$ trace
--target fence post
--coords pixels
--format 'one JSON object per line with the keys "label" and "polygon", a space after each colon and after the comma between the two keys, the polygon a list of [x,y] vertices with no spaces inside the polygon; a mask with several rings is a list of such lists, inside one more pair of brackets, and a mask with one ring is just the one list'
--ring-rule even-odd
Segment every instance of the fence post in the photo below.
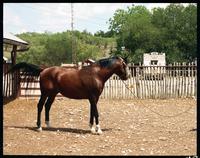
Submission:
{"label": "fence post", "polygon": [[21,92],[20,79],[20,72],[19,69],[16,73],[16,80],[17,78],[16,83],[17,84],[16,87],[17,87],[16,92],[16,97],[20,97],[21,96]]}
{"label": "fence post", "polygon": [[194,71],[194,83],[195,85],[194,88],[195,86],[194,91],[194,97],[197,98],[197,60],[195,60],[194,65],[195,66]]}
{"label": "fence post", "polygon": [[183,64],[184,68],[183,75],[182,79],[183,79],[182,83],[184,83],[182,85],[184,85],[184,90],[182,86],[181,86],[182,90],[181,94],[183,97],[183,94],[186,98],[187,97],[188,91],[188,85],[189,87],[188,82],[189,84],[188,80],[187,69],[187,63],[184,62]]}
{"label": "fence post", "polygon": [[180,77],[180,73],[181,63],[179,63],[181,62],[177,63],[176,71],[176,75],[175,79],[176,79],[175,85],[176,89],[175,88],[176,92],[176,95],[174,96],[179,97],[180,90],[179,85],[180,78],[178,77]]}
{"label": "fence post", "polygon": [[191,87],[190,89],[191,85],[192,78],[191,75],[191,63],[188,63],[188,91],[187,96],[191,96]]}
{"label": "fence post", "polygon": [[196,95],[194,93],[194,88],[195,90],[194,85],[195,80],[194,73],[194,63],[192,61],[191,66],[192,70],[191,68],[192,72],[192,75],[191,73],[192,78],[191,89],[192,89],[191,92],[191,96],[192,96]]}
{"label": "fence post", "polygon": [[140,98],[140,89],[139,76],[139,66],[137,66],[136,69],[136,87],[137,97]]}

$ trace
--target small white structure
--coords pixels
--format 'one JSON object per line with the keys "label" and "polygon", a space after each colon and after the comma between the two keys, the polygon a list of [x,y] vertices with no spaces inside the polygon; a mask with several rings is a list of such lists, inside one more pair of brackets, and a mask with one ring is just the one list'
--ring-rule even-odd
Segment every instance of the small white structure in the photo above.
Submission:
{"label": "small white structure", "polygon": [[96,62],[94,61],[96,60],[91,59],[87,59],[81,63],[83,64],[81,65],[85,66],[90,65]]}
{"label": "small white structure", "polygon": [[82,62],[78,62],[77,64],[69,64],[61,63],[61,67],[75,68],[82,69],[83,65],[84,66],[90,65],[96,62],[92,59],[86,59],[86,60]]}
{"label": "small white structure", "polygon": [[150,53],[145,53],[143,57],[143,66],[147,66],[148,67],[144,67],[144,71],[143,71],[147,78],[152,77],[150,78],[154,77],[152,78],[157,78],[158,75],[161,79],[162,77],[166,72],[165,70],[166,62],[165,53],[152,52]]}
{"label": "small white structure", "polygon": [[8,61],[8,58],[7,58],[3,56],[3,61]]}
{"label": "small white structure", "polygon": [[143,60],[143,65],[146,66],[166,66],[166,62],[165,53],[152,52],[150,53],[144,53]]}

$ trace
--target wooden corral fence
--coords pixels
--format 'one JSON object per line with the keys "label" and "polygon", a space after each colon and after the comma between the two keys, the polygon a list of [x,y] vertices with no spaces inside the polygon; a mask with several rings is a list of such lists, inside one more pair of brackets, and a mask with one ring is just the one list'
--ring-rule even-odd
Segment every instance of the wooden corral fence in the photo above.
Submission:
{"label": "wooden corral fence", "polygon": [[6,99],[15,98],[19,96],[20,83],[20,79],[19,72],[17,71],[13,73],[10,73],[6,74],[7,71],[11,68],[12,64],[10,63],[3,63],[3,81],[2,90],[3,98]]}
{"label": "wooden corral fence", "polygon": [[147,98],[155,99],[156,98],[168,98],[187,97],[191,97],[196,96],[197,92],[197,67],[196,63],[190,63],[186,65],[185,63],[179,64],[181,63],[174,63],[173,65],[163,66],[135,66],[132,64],[128,67],[131,73],[131,77],[126,81],[125,80],[126,85],[120,80],[118,76],[114,75],[105,83],[105,87],[102,96],[102,98],[127,99],[136,98],[146,99]]}
{"label": "wooden corral fence", "polygon": [[[133,64],[129,65],[129,69],[131,73],[131,77],[126,81],[125,80],[126,85],[120,80],[118,76],[114,75],[105,83],[105,86],[101,96],[101,98],[114,99],[120,99],[143,98],[141,99],[150,98],[168,98],[187,97],[191,97],[196,96],[197,90],[197,67],[196,63],[191,63],[187,64],[183,63],[176,63],[172,65],[162,66],[137,66]],[[40,91],[39,86],[38,79],[33,81],[29,84],[29,87],[26,91],[26,86],[27,84],[24,76],[21,76],[20,91],[20,97],[40,97]],[[62,95],[58,93],[58,97],[62,97]],[[129,88],[127,90],[126,86]]]}

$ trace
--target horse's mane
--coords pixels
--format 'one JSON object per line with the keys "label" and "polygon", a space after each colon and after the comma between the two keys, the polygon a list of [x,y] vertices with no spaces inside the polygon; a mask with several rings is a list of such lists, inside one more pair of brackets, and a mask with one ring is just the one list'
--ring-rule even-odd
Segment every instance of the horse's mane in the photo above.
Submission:
{"label": "horse's mane", "polygon": [[112,65],[114,59],[118,59],[119,58],[115,56],[113,57],[105,58],[101,59],[96,62],[98,64],[102,67],[108,67]]}

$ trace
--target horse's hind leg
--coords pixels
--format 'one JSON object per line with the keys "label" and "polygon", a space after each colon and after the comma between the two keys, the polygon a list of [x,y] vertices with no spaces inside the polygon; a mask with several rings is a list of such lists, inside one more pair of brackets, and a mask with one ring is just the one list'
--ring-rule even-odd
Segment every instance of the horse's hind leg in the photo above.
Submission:
{"label": "horse's hind leg", "polygon": [[97,104],[94,104],[94,114],[95,118],[96,128],[97,134],[102,134],[102,131],[99,124],[99,118],[98,120],[99,114],[98,113]]}
{"label": "horse's hind leg", "polygon": [[92,133],[95,133],[95,128],[93,127],[94,119],[94,107],[91,103],[90,105],[90,119],[89,126]]}
{"label": "horse's hind leg", "polygon": [[37,119],[37,123],[38,131],[41,131],[42,130],[41,125],[41,114],[43,107],[44,104],[46,100],[47,96],[46,96],[42,94],[41,95],[41,96],[37,106],[38,110]]}
{"label": "horse's hind leg", "polygon": [[56,96],[56,94],[54,95],[49,96],[46,103],[45,104],[45,122],[48,128],[49,126],[50,128],[49,114],[50,109],[53,102]]}

